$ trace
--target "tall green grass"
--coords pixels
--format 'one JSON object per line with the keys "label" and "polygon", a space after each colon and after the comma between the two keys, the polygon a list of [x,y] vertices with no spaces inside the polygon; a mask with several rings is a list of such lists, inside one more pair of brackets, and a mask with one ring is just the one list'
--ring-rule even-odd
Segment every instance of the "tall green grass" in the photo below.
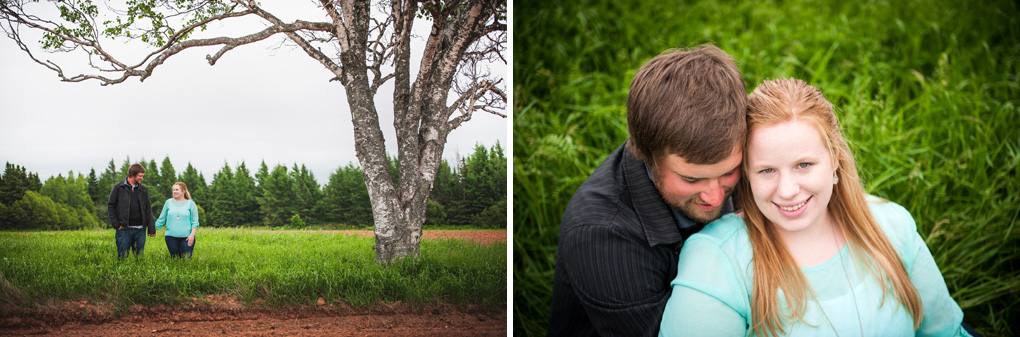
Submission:
{"label": "tall green grass", "polygon": [[132,256],[122,261],[117,260],[113,231],[80,231],[30,234],[0,233],[0,273],[17,291],[13,293],[5,288],[0,294],[0,301],[25,306],[56,300],[100,300],[123,306],[133,304],[177,304],[184,297],[195,297],[213,294],[228,294],[248,302],[260,299],[271,305],[294,305],[313,304],[320,296],[330,301],[340,299],[352,306],[367,306],[383,301],[400,301],[413,304],[446,303],[492,307],[506,307],[506,243],[484,245],[458,240],[426,240],[421,243],[420,259],[403,259],[386,268],[374,262],[373,238],[339,234],[323,234],[315,232],[288,232],[214,228],[200,230],[192,260],[170,259],[162,234],[147,239],[145,252],[139,260]]}
{"label": "tall green grass", "polygon": [[1020,13],[1015,2],[1002,0],[971,2],[943,1],[706,1],[628,2],[601,0],[574,1],[527,1],[515,3],[514,79],[514,330],[523,335],[544,335],[548,322],[559,221],[570,196],[603,159],[627,138],[625,105],[629,84],[639,66],[664,50],[712,42],[735,57],[749,91],[768,78],[796,77],[818,87],[837,108],[846,137],[850,140],[868,191],[898,203],[910,210],[944,275],[951,293],[964,310],[966,322],[988,337],[1020,334],[1014,323],[1020,321],[1020,228],[1016,228],[1020,212]]}

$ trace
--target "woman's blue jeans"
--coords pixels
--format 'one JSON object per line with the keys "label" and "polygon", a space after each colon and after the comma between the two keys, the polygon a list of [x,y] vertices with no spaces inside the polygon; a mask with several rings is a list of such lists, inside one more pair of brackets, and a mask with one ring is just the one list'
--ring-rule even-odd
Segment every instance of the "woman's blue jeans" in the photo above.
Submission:
{"label": "woman's blue jeans", "polygon": [[197,244],[197,236],[194,244],[189,246],[186,238],[180,238],[176,237],[166,236],[165,239],[169,252],[172,258],[182,258],[186,257],[190,259],[191,258],[193,249],[195,244]]}

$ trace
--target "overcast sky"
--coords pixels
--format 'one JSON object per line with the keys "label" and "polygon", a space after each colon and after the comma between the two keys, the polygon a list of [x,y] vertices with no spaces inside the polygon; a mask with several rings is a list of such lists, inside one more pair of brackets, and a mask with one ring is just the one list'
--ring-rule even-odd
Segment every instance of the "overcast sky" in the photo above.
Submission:
{"label": "overcast sky", "polygon": [[[277,164],[305,164],[322,184],[327,183],[330,172],[350,162],[357,164],[351,118],[343,87],[337,82],[328,82],[332,74],[302,51],[291,46],[279,47],[284,35],[280,34],[262,42],[239,47],[227,53],[212,67],[205,60],[205,55],[216,53],[216,48],[189,50],[171,57],[143,82],[134,77],[121,84],[102,87],[97,81],[61,83],[55,73],[32,61],[6,35],[0,37],[0,161],[24,166],[43,180],[70,170],[87,175],[92,167],[100,174],[112,158],[119,167],[129,155],[132,161],[155,159],[158,164],[168,155],[178,174],[190,163],[204,174],[208,184],[226,161],[234,169],[242,160],[254,172],[263,159],[271,168]],[[475,112],[473,119],[450,133],[444,156],[449,159],[470,154],[477,142],[489,148],[497,142],[507,149],[508,120],[482,112]],[[329,21],[310,2],[264,1],[264,8],[288,22],[299,17],[308,21]],[[392,124],[391,81],[379,91],[376,99],[388,151],[395,154],[396,143]],[[236,30],[234,26],[210,25],[209,30],[221,35],[238,36],[221,32],[255,32],[265,25],[252,20]],[[126,44],[119,40],[109,46],[135,54],[144,46],[138,43]],[[413,48],[412,79],[416,73],[424,38],[418,38],[419,44]],[[417,36],[427,36],[429,23],[420,21],[416,25]],[[38,58],[58,60],[60,56],[36,52]],[[491,71],[506,75],[506,65],[499,64]],[[128,63],[137,63],[140,58],[130,58]]]}

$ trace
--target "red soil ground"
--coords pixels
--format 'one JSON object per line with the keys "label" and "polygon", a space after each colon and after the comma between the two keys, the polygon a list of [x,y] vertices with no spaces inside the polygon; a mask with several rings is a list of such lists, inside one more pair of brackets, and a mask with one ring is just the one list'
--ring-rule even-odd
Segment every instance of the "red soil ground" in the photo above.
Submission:
{"label": "red soil ground", "polygon": [[249,307],[238,301],[235,296],[211,295],[203,298],[186,299],[180,307],[158,306],[151,307],[133,306],[115,318],[113,306],[82,301],[46,305],[30,309],[17,309],[0,314],[0,335],[119,336],[158,335],[176,336],[180,335],[199,336],[257,336],[272,335],[295,336],[507,336],[506,309],[489,309],[473,307],[456,307],[444,305],[410,306],[399,303],[381,303],[370,309],[352,309],[341,301],[327,302],[321,298],[317,307],[269,308],[257,302]]}

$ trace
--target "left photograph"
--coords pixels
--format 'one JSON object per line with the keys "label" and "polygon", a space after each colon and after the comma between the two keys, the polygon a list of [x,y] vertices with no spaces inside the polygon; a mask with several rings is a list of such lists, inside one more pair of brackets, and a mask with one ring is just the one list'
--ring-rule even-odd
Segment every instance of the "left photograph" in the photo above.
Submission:
{"label": "left photograph", "polygon": [[0,183],[0,331],[13,334],[132,335],[166,332],[189,335],[238,334],[427,336],[507,336],[507,145],[509,96],[507,1],[257,2],[236,0],[198,1],[10,1],[0,3],[0,59],[0,161],[5,162]]}

